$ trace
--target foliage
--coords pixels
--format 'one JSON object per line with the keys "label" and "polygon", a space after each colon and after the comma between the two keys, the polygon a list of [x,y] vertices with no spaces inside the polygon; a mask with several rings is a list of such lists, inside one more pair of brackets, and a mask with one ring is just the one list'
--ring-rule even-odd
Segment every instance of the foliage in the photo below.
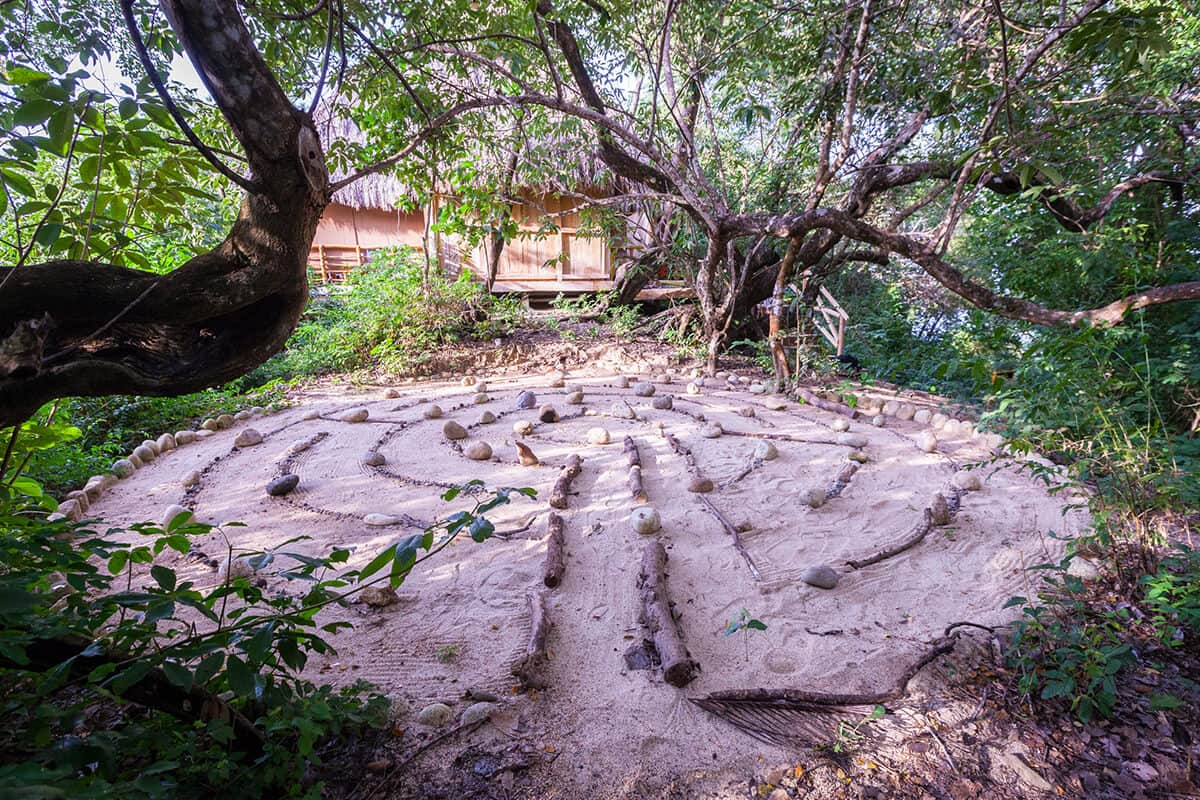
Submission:
{"label": "foliage", "polygon": [[1082,721],[1111,716],[1117,700],[1116,677],[1123,669],[1134,664],[1136,657],[1130,644],[1123,639],[1129,623],[1129,613],[1124,607],[1101,611],[1088,604],[1082,596],[1083,586],[1081,580],[1065,573],[1069,557],[1060,564],[1043,564],[1034,569],[1047,570],[1046,587],[1033,602],[1025,597],[1012,597],[1005,607],[1021,606],[1022,615],[1014,625],[1008,665],[1018,674],[1017,687],[1023,696],[1051,702],[1066,701],[1071,711]]}
{"label": "foliage", "polygon": [[1162,641],[1170,646],[1181,646],[1188,636],[1200,638],[1200,552],[1182,545],[1177,551],[1165,558],[1156,572],[1142,577],[1141,582],[1144,587],[1146,604],[1153,613],[1152,622]]}
{"label": "foliage", "polygon": [[[320,610],[380,581],[397,587],[414,566],[440,552],[464,532],[481,543],[495,530],[483,515],[518,494],[532,496],[533,490],[484,492],[478,480],[442,495],[448,502],[466,490],[474,499],[473,509],[455,513],[432,528],[387,548],[361,569],[344,570],[352,551],[340,547],[319,558],[297,551],[305,536],[295,536],[266,551],[242,551],[231,545],[224,530],[195,523],[187,511],[162,526],[147,523],[98,531],[88,524],[49,521],[37,491],[0,487],[0,703],[7,721],[0,763],[0,792],[7,796],[82,797],[200,797],[236,784],[238,797],[320,797],[322,786],[301,780],[307,765],[320,765],[323,743],[341,732],[385,722],[389,703],[362,682],[340,690],[314,684],[301,676],[310,654],[334,652],[326,637],[349,623],[320,621]],[[182,691],[198,689],[224,699],[263,733],[262,753],[247,752],[228,716],[198,714],[189,726],[150,708],[117,709],[131,688],[156,676]],[[224,564],[245,564],[246,569],[226,569],[222,581],[207,589],[180,577],[165,554],[189,555],[196,537],[210,534],[222,537]],[[33,654],[47,641],[78,642],[91,670],[72,669],[76,656],[60,664],[40,664]],[[31,448],[68,435],[61,431],[47,433],[31,426],[24,432]],[[295,591],[266,593],[264,576],[297,587]]]}
{"label": "foliage", "polygon": [[747,609],[743,608],[738,616],[729,621],[724,631],[724,636],[730,636],[740,631],[743,633],[743,639],[746,660],[749,661],[749,638],[750,631],[767,631],[767,625],[759,619],[753,617]]}
{"label": "foliage", "polygon": [[420,252],[404,247],[376,251],[367,267],[352,271],[345,287],[331,291],[327,297],[314,299],[285,350],[249,376],[249,381],[288,378],[377,366],[394,371],[412,370],[434,356],[441,345],[472,339],[484,340],[504,335],[523,322],[524,312],[519,298],[494,298],[464,270],[452,280],[437,270],[429,270]]}

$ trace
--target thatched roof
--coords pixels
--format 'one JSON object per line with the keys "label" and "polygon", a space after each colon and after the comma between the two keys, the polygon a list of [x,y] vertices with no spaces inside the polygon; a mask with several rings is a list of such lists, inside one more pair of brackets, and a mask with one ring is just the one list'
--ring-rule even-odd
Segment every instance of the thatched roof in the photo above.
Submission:
{"label": "thatched roof", "polygon": [[[526,179],[525,189],[548,193],[579,191],[580,186],[592,189],[612,187],[613,174],[598,157],[594,147],[583,145],[582,140],[561,134],[527,140],[518,156],[517,165],[518,182],[523,173]],[[369,209],[393,209],[405,202],[412,203],[419,199],[416,190],[389,174],[374,173],[354,182],[335,193],[332,201],[358,210]],[[327,150],[337,141],[365,145],[366,136],[351,119],[341,114],[333,103],[321,103],[314,114],[314,122]],[[478,157],[506,162],[508,156],[482,145]],[[352,169],[333,169],[330,178],[336,181],[351,173]],[[454,194],[449,185],[437,188],[443,194]]]}

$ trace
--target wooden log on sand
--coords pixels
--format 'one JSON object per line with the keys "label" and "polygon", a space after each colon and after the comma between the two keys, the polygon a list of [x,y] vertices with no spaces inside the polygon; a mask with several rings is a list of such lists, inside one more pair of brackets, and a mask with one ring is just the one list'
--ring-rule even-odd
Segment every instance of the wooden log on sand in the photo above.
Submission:
{"label": "wooden log on sand", "polygon": [[548,685],[543,671],[549,660],[547,655],[546,644],[551,625],[545,603],[545,592],[530,592],[527,597],[531,618],[531,633],[525,656],[512,667],[512,674],[520,679],[523,685],[528,688],[543,689]]}
{"label": "wooden log on sand", "polygon": [[548,520],[548,541],[543,573],[543,583],[549,588],[556,588],[561,582],[562,576],[565,571],[564,550],[564,522],[562,517],[556,513],[550,512]]}
{"label": "wooden log on sand", "polygon": [[638,586],[642,604],[641,618],[643,623],[650,632],[661,663],[664,680],[677,688],[685,686],[695,677],[699,664],[691,658],[674,617],[668,592],[666,568],[667,554],[661,542],[655,541],[647,544],[644,551],[638,581]]}
{"label": "wooden log on sand", "polygon": [[648,503],[648,497],[643,487],[640,455],[637,446],[632,437],[626,436],[623,442],[624,451],[630,468],[628,481],[632,498],[637,503]]}
{"label": "wooden log on sand", "polygon": [[858,418],[859,413],[856,409],[841,403],[825,400],[809,390],[803,387],[797,386],[795,390],[798,396],[802,398],[808,403],[822,410],[828,411],[844,415],[852,419]]}
{"label": "wooden log on sand", "polygon": [[583,460],[579,455],[573,454],[568,457],[566,465],[561,472],[553,488],[549,501],[550,506],[557,509],[566,509],[568,505],[568,495],[572,481],[581,473]]}

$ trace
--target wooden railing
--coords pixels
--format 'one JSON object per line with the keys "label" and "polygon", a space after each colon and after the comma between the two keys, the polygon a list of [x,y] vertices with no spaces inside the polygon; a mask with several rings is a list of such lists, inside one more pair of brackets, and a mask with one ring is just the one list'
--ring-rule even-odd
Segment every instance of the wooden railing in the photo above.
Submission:
{"label": "wooden railing", "polygon": [[815,327],[835,350],[837,355],[842,356],[844,349],[845,329],[849,316],[845,310],[825,287],[821,285],[813,310],[812,322]]}
{"label": "wooden railing", "polygon": [[363,266],[369,259],[371,250],[355,245],[337,245],[315,244],[310,249],[308,263],[321,283],[343,283],[354,268]]}

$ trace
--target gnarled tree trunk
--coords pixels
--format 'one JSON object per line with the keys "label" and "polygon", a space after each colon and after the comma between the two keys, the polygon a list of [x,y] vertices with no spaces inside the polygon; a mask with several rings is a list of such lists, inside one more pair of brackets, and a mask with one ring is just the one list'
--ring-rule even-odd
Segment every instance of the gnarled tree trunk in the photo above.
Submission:
{"label": "gnarled tree trunk", "polygon": [[[249,168],[248,191],[232,229],[220,245],[163,276],[97,262],[61,260],[0,270],[0,353],[19,350],[30,355],[23,359],[0,359],[0,426],[20,422],[53,397],[118,394],[173,395],[199,390],[241,376],[281,349],[298,321],[307,301],[306,259],[319,218],[328,201],[329,183],[320,143],[309,115],[293,107],[258,51],[234,0],[162,0],[161,8],[243,148]],[[127,19],[133,23],[131,2],[125,0]]]}

